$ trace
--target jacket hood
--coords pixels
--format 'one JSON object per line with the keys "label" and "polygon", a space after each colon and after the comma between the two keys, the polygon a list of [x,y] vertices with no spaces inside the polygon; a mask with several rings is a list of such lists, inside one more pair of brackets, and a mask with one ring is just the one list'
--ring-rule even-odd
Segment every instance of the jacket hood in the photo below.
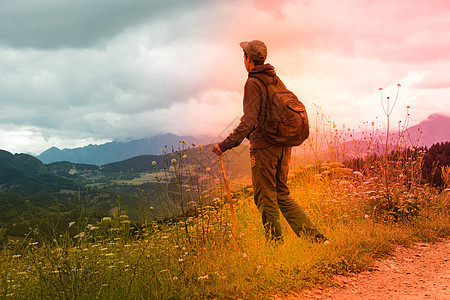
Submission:
{"label": "jacket hood", "polygon": [[272,65],[268,64],[262,64],[264,65],[259,65],[252,68],[249,73],[249,77],[254,74],[261,73],[262,73],[268,76],[275,76],[276,74],[275,69]]}

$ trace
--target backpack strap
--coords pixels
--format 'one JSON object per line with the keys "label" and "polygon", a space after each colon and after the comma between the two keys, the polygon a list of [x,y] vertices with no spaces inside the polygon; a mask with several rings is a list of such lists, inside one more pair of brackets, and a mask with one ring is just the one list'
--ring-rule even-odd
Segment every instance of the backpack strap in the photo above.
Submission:
{"label": "backpack strap", "polygon": [[[258,79],[266,87],[267,95],[265,101],[262,99],[259,110],[257,120],[257,122],[261,124],[261,116],[263,108],[263,104],[265,106],[265,110],[269,109],[268,108],[269,103],[270,99],[269,90],[269,85],[276,84],[277,84],[279,80],[278,76],[274,75],[272,82],[269,82],[270,79],[269,76],[259,73],[255,74],[253,74],[248,77],[253,77]],[[251,131],[251,132],[255,129],[256,125],[256,123],[254,127]]]}

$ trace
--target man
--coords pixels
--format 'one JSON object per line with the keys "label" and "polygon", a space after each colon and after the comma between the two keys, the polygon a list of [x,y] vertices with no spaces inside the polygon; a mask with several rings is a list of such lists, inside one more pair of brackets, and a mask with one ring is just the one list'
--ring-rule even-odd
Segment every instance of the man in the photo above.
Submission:
{"label": "man", "polygon": [[264,63],[267,56],[267,47],[262,41],[254,40],[255,41],[239,43],[244,52],[244,66],[248,73],[248,78],[244,86],[243,109],[244,113],[239,124],[227,138],[213,147],[212,151],[218,155],[241,144],[244,138],[248,138],[250,142],[250,152],[254,201],[261,214],[266,236],[269,240],[282,241],[282,232],[280,222],[279,209],[295,233],[299,236],[303,233],[310,235],[317,242],[329,243],[314,225],[297,201],[292,198],[287,183],[288,166],[291,153],[291,147],[274,145],[265,140],[259,118],[265,102],[269,100],[267,88],[261,80],[251,76],[257,74],[263,74],[269,78],[272,83],[276,73],[273,66]]}

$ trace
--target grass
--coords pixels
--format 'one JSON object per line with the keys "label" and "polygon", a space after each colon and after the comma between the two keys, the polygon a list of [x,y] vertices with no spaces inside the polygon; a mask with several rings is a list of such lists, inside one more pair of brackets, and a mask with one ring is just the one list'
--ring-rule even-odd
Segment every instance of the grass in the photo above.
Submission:
{"label": "grass", "polygon": [[196,215],[165,222],[152,221],[142,228],[131,228],[126,215],[103,219],[97,224],[80,228],[77,236],[62,235],[49,242],[38,231],[30,232],[29,238],[19,242],[10,241],[1,254],[1,294],[4,299],[23,298],[46,298],[115,299],[119,298],[146,299],[227,298],[263,299],[312,287],[318,284],[332,285],[331,276],[370,269],[375,259],[387,256],[396,244],[409,245],[419,241],[434,241],[448,236],[450,231],[448,192],[439,193],[431,188],[415,187],[419,197],[420,214],[409,220],[387,221],[372,211],[370,199],[377,187],[376,180],[362,179],[357,175],[337,175],[318,180],[314,173],[302,171],[291,177],[292,194],[301,204],[316,224],[332,242],[328,245],[316,244],[306,238],[297,238],[283,220],[285,242],[281,245],[274,245],[265,241],[259,214],[253,203],[250,186],[234,193],[235,206],[238,222],[238,251],[234,249],[229,213],[225,200],[216,198],[213,202],[191,204],[198,207]]}
{"label": "grass", "polygon": [[[251,187],[237,183],[233,196],[239,234],[233,237],[229,208],[219,176],[212,176],[211,169],[189,163],[187,154],[180,152],[175,159],[169,154],[164,173],[151,175],[164,178],[168,189],[162,189],[158,198],[168,206],[166,215],[173,216],[162,221],[152,218],[152,207],[147,207],[148,220],[140,227],[132,227],[125,210],[121,210],[113,217],[107,217],[94,224],[89,224],[81,217],[73,224],[67,224],[67,233],[51,237],[45,236],[36,227],[24,239],[8,242],[0,254],[0,296],[4,299],[45,299],[49,298],[106,299],[269,299],[276,295],[286,295],[319,285],[331,286],[333,274],[346,274],[371,269],[375,259],[388,256],[397,244],[408,246],[420,241],[433,242],[450,236],[450,200],[449,189],[441,191],[420,183],[417,166],[421,161],[421,156],[411,156],[417,163],[398,164],[391,162],[386,155],[379,164],[373,160],[367,161],[363,172],[352,170],[337,162],[324,162],[319,159],[304,168],[299,163],[289,176],[292,195],[302,206],[316,225],[332,242],[327,245],[314,243],[306,237],[297,238],[282,217],[284,243],[276,245],[265,240],[260,215],[253,202]],[[306,145],[304,151],[315,152],[312,156],[319,158],[319,153]],[[404,185],[403,174],[409,176],[408,185]],[[445,177],[449,178],[450,169],[443,169]],[[76,225],[77,234],[69,234]],[[238,250],[234,246],[234,238],[238,244]],[[144,203],[147,196],[140,195]],[[336,146],[336,137],[331,142]],[[336,152],[332,157],[340,157]]]}

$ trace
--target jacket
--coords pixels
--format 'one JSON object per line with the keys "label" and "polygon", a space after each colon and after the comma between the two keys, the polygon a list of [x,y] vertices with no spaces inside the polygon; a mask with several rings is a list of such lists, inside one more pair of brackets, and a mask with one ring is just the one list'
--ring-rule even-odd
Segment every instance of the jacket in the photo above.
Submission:
{"label": "jacket", "polygon": [[274,67],[269,64],[254,66],[250,71],[244,87],[243,106],[243,115],[240,120],[240,124],[234,129],[232,133],[219,144],[221,151],[224,152],[232,148],[239,146],[245,138],[249,139],[251,148],[264,148],[271,145],[270,143],[265,140],[259,123],[257,118],[264,112],[260,111],[266,106],[261,102],[267,100],[267,89],[263,83],[258,79],[250,76],[254,74],[261,73],[269,77],[273,82],[273,79],[276,74]]}

